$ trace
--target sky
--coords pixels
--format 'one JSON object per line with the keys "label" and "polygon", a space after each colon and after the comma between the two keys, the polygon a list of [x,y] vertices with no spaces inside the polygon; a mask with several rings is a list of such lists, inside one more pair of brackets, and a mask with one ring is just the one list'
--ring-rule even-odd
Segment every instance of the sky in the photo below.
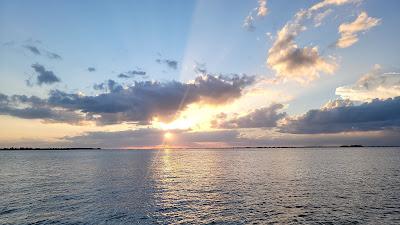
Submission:
{"label": "sky", "polygon": [[354,144],[373,145],[400,145],[400,45],[397,40],[400,33],[400,2],[396,0],[312,0],[304,1],[280,0],[178,1],[14,1],[0,0],[0,147],[82,147],[127,148],[272,146],[302,146]]}

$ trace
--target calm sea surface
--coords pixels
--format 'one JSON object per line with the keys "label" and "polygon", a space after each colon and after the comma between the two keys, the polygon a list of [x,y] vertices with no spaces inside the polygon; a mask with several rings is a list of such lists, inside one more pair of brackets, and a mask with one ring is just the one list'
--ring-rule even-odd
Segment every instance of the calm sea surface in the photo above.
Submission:
{"label": "calm sea surface", "polygon": [[0,224],[172,224],[204,224],[294,223],[315,224],[321,223],[346,224],[400,224],[400,148],[331,148],[329,149],[254,149],[232,150],[95,150],[59,151],[0,151]]}

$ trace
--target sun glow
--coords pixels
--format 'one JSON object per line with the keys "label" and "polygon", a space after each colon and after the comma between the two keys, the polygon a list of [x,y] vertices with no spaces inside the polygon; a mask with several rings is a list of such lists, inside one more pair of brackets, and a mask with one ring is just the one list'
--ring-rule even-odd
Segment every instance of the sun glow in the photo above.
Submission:
{"label": "sun glow", "polygon": [[171,140],[173,138],[173,134],[171,132],[168,132],[164,133],[164,138],[167,140]]}

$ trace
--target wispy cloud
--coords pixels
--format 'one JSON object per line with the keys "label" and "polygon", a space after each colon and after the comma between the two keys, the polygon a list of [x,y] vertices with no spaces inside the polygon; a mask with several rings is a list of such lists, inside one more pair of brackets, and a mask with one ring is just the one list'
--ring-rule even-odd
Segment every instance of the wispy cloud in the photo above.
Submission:
{"label": "wispy cloud", "polygon": [[340,35],[341,35],[336,44],[337,47],[341,48],[345,48],[349,47],[354,44],[358,41],[358,33],[363,32],[361,31],[366,31],[380,24],[381,23],[381,19],[370,17],[368,16],[366,12],[361,12],[358,16],[353,22],[349,23],[344,23],[339,26],[339,31]]}
{"label": "wispy cloud", "polygon": [[121,73],[117,76],[120,78],[133,78],[139,76],[143,78],[144,78],[148,77],[146,76],[146,72],[140,69],[136,69],[138,70],[132,70],[122,73]]}
{"label": "wispy cloud", "polygon": [[160,64],[163,64],[167,66],[172,69],[176,70],[178,66],[178,62],[176,60],[168,59],[156,59],[155,61]]}

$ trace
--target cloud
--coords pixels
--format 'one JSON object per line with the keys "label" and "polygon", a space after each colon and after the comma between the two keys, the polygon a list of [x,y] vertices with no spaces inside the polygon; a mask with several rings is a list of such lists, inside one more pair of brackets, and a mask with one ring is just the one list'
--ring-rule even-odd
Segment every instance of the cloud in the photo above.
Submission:
{"label": "cloud", "polygon": [[102,83],[96,84],[93,85],[93,89],[108,92],[118,92],[123,90],[123,87],[115,81],[110,79]]}
{"label": "cloud", "polygon": [[25,45],[24,48],[28,49],[30,52],[36,55],[41,55],[41,53],[37,47],[30,45]]}
{"label": "cloud", "polygon": [[28,50],[35,55],[42,55],[48,57],[50,59],[52,59],[61,60],[62,58],[59,54],[52,52],[42,48],[40,50],[38,47],[31,44],[26,44],[28,45],[23,45],[24,48]]}
{"label": "cloud", "polygon": [[138,76],[142,76],[142,77],[146,76],[146,72],[142,70],[138,69],[139,70],[134,70],[128,71],[124,73],[121,73],[117,76],[120,78],[130,78]]}
{"label": "cloud", "polygon": [[340,48],[345,48],[349,47],[354,44],[358,41],[358,33],[364,31],[366,31],[380,24],[381,23],[381,19],[370,17],[368,16],[366,12],[361,12],[358,16],[353,22],[349,23],[344,23],[339,26],[339,32],[341,36],[340,37],[336,43],[336,46]]}
{"label": "cloud", "polygon": [[329,6],[333,5],[338,6],[350,3],[357,3],[361,1],[362,0],[324,0],[318,3],[317,3],[311,7],[310,7],[309,11],[316,11],[326,7]]}
{"label": "cloud", "polygon": [[328,9],[324,11],[315,15],[314,17],[314,21],[315,27],[318,27],[322,25],[322,21],[334,11],[332,9]]}
{"label": "cloud", "polygon": [[46,51],[46,54],[48,58],[53,59],[61,60],[63,58],[61,56],[53,52]]}
{"label": "cloud", "polygon": [[164,64],[168,66],[170,68],[176,70],[178,66],[178,62],[176,60],[166,59],[156,59],[156,62],[160,64]]}
{"label": "cloud", "polygon": [[258,0],[259,5],[257,9],[257,16],[263,17],[267,15],[268,11],[268,9],[266,5],[267,5],[267,0]]}
{"label": "cloud", "polygon": [[89,67],[86,69],[90,72],[95,72],[96,70],[96,68],[94,67]]}
{"label": "cloud", "polygon": [[349,99],[353,101],[360,101],[364,102],[371,101],[376,98],[385,99],[400,96],[400,72],[384,72],[382,68],[378,65],[374,65],[376,66],[369,72],[361,77],[355,84],[336,88],[336,95],[338,95],[344,99]]}
{"label": "cloud", "polygon": [[270,106],[258,109],[251,112],[244,116],[237,117],[237,116],[231,119],[227,119],[225,114],[220,114],[220,116],[214,123],[214,127],[221,128],[267,128],[276,127],[279,120],[287,116],[285,112],[279,113],[278,111],[285,107],[281,104],[271,104]]}
{"label": "cloud", "polygon": [[[249,15],[245,17],[242,27],[248,31],[254,31],[256,28],[254,24],[255,20],[254,16],[260,17],[264,17],[267,15],[268,11],[267,4],[267,0],[258,0],[258,7],[257,7],[248,14]],[[255,14],[257,15],[254,15]]]}
{"label": "cloud", "polygon": [[98,90],[108,91],[99,95],[91,96],[87,96],[67,93],[57,90],[51,91],[47,100],[50,105],[61,108],[86,113],[91,118],[96,118],[96,122],[107,124],[120,123],[124,122],[143,123],[150,122],[155,116],[162,121],[170,121],[190,104],[197,103],[214,105],[225,104],[239,98],[242,94],[242,90],[254,82],[254,77],[245,75],[219,76],[206,75],[197,77],[192,83],[183,83],[175,81],[161,83],[157,82],[145,81],[137,82],[132,86],[124,88],[112,80],[94,86]]}
{"label": "cloud", "polygon": [[341,132],[362,131],[374,131],[396,129],[400,129],[400,97],[396,97],[392,99],[380,100],[376,99],[369,103],[365,103],[356,106],[352,105],[339,107],[310,110],[305,114],[297,118],[292,118],[287,120],[285,125],[280,127],[280,132],[299,134],[337,133]]}
{"label": "cloud", "polygon": [[40,64],[36,63],[31,66],[35,71],[37,74],[36,80],[38,85],[47,84],[51,84],[56,83],[61,81],[52,71],[46,70],[44,66]]}
{"label": "cloud", "polygon": [[303,83],[308,83],[319,77],[320,73],[332,74],[336,70],[337,65],[333,57],[322,57],[320,54],[317,46],[303,47],[299,47],[295,41],[298,35],[307,29],[305,22],[309,19],[313,19],[316,25],[319,25],[323,18],[331,12],[329,8],[325,11],[317,14],[318,11],[329,6],[337,6],[346,4],[360,2],[357,0],[324,0],[314,5],[307,9],[298,11],[292,20],[286,23],[284,27],[277,32],[276,38],[272,46],[269,50],[266,62],[267,66],[275,70],[278,80],[294,80]]}
{"label": "cloud", "polygon": [[321,108],[327,110],[328,110],[341,107],[345,107],[354,106],[354,104],[351,100],[347,99],[337,99],[335,100],[330,100]]}
{"label": "cloud", "polygon": [[295,43],[295,39],[300,33],[306,29],[302,24],[307,15],[306,11],[300,11],[295,17],[293,21],[287,23],[277,34],[277,38],[268,52],[267,65],[276,71],[278,78],[285,80],[290,80],[292,79],[302,83],[307,83],[317,78],[320,72],[331,74],[334,72],[337,67],[335,63],[326,59],[321,57],[318,50],[318,46],[301,48]]}
{"label": "cloud", "polygon": [[251,12],[245,19],[242,26],[248,31],[254,31],[255,29],[254,23],[254,19]]}
{"label": "cloud", "polygon": [[76,124],[80,122],[84,119],[82,115],[78,113],[49,106],[46,101],[35,96],[29,97],[25,95],[16,95],[8,96],[0,93],[0,115],[9,115],[15,117],[26,119],[42,119],[47,122],[61,122],[65,123]]}

